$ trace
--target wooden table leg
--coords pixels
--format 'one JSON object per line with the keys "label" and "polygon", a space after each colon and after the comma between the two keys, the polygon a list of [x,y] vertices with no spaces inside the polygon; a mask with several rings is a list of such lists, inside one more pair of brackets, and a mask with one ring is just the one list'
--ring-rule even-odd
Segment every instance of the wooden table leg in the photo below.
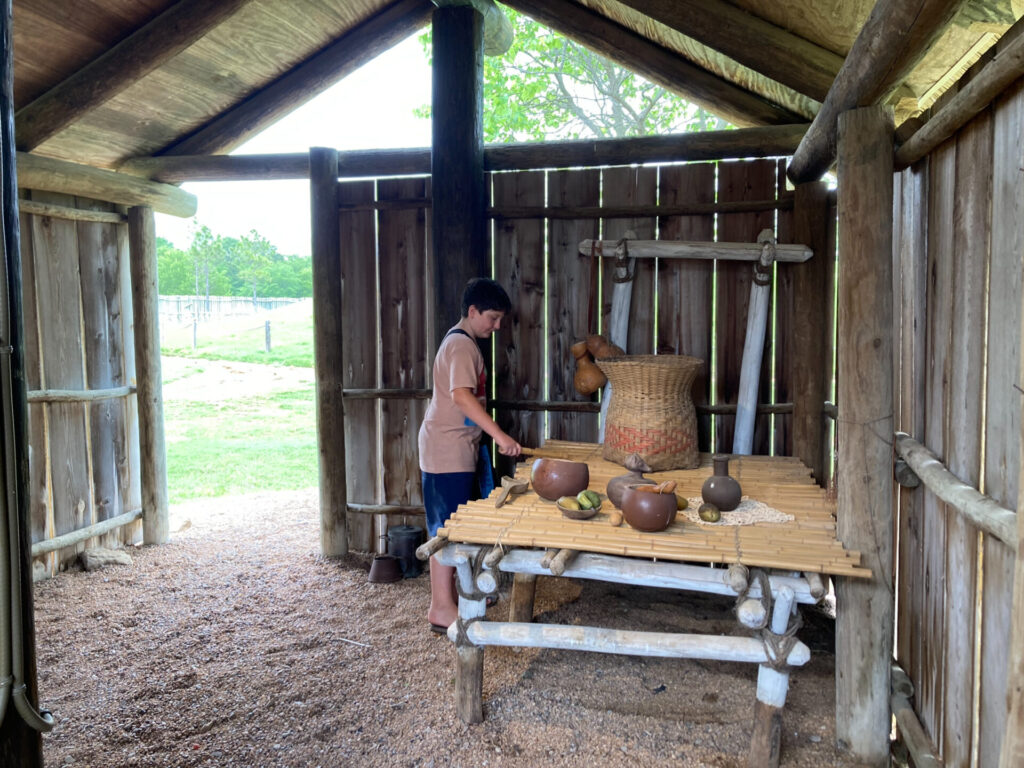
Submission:
{"label": "wooden table leg", "polygon": [[532,621],[537,575],[531,574],[515,573],[511,595],[511,605],[509,615],[509,622],[523,622],[527,623]]}
{"label": "wooden table leg", "polygon": [[[778,671],[763,663],[759,668],[753,732],[748,760],[748,768],[778,768],[780,759],[782,724],[782,711],[788,690],[789,671]],[[782,586],[776,596],[771,623],[772,632],[782,635],[787,629],[794,600],[794,592],[789,586]]]}
{"label": "wooden table leg", "polygon": [[[456,664],[456,709],[459,716],[464,722],[472,724],[483,722],[482,694],[484,647],[471,645],[464,635],[456,640],[457,659]],[[456,557],[455,563],[459,592],[459,622],[466,626],[470,621],[484,618],[486,611],[486,599],[470,599],[462,595],[474,595],[479,588],[474,579],[473,565],[469,557],[462,555]]]}

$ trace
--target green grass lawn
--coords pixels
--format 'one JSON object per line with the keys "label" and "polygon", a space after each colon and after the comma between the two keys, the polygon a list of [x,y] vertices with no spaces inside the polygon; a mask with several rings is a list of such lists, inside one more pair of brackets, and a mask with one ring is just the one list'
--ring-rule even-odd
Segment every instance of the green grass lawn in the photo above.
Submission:
{"label": "green grass lawn", "polygon": [[[312,302],[306,301],[266,314],[240,317],[199,323],[196,334],[197,346],[193,349],[193,327],[191,322],[161,321],[161,348],[164,355],[214,360],[223,360],[308,367],[313,366]],[[271,322],[271,352],[265,350],[265,319]]]}
{"label": "green grass lawn", "polygon": [[173,400],[165,402],[165,422],[167,450],[169,502],[176,503],[189,499],[274,490],[288,490],[316,486],[318,476],[314,400],[314,391],[310,389],[275,393],[265,396],[210,402],[191,400]]}
{"label": "green grass lawn", "polygon": [[[273,490],[290,490],[315,486],[318,481],[315,398],[312,384],[297,390],[269,384],[265,394],[255,385],[256,394],[242,397],[229,391],[218,393],[216,381],[204,376],[220,368],[205,360],[261,364],[243,374],[248,381],[271,381],[276,366],[313,367],[313,338],[311,302],[305,302],[266,314],[199,324],[197,349],[192,349],[192,324],[163,323],[161,329],[162,352],[166,356],[189,358],[195,362],[165,366],[165,393],[164,405],[169,495],[171,504],[190,499]],[[271,318],[272,352],[265,352],[263,320]]]}

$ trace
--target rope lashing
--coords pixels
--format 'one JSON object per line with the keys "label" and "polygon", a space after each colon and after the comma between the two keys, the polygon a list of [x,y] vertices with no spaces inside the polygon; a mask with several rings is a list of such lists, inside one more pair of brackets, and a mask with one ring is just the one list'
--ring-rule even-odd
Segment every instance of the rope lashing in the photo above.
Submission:
{"label": "rope lashing", "polygon": [[776,239],[772,229],[764,229],[758,236],[757,241],[762,247],[761,255],[759,259],[755,264],[755,269],[754,282],[758,285],[769,285],[771,281],[772,266],[776,259]]}
{"label": "rope lashing", "polygon": [[736,602],[737,607],[747,599],[751,584],[756,581],[761,591],[760,601],[764,610],[764,616],[758,626],[751,627],[758,633],[764,647],[767,660],[765,664],[777,671],[785,671],[789,666],[787,659],[797,641],[796,634],[802,625],[802,617],[798,610],[794,618],[790,618],[785,631],[781,634],[773,632],[768,626],[771,618],[773,601],[770,583],[767,573],[762,569],[753,569],[750,573],[751,577],[745,590],[738,595]]}
{"label": "rope lashing", "polygon": [[627,283],[633,281],[635,274],[635,264],[631,264],[628,249],[628,238],[624,237],[617,242],[616,246],[614,267],[612,277],[613,282],[618,283]]}

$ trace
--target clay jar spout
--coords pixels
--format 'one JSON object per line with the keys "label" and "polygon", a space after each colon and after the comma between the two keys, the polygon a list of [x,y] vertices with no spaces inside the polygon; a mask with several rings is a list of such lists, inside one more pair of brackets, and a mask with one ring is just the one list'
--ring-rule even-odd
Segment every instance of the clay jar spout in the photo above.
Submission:
{"label": "clay jar spout", "polygon": [[635,484],[656,484],[651,480],[644,478],[643,473],[652,471],[650,466],[645,462],[639,453],[632,453],[625,460],[624,467],[629,470],[628,474],[618,476],[611,479],[606,486],[606,494],[613,505],[617,508],[622,509],[622,497],[626,487]]}
{"label": "clay jar spout", "polygon": [[742,490],[739,482],[729,475],[729,462],[730,456],[726,454],[715,454],[712,458],[714,468],[713,473],[705,482],[702,487],[702,497],[704,501],[715,505],[721,512],[735,510],[742,498]]}

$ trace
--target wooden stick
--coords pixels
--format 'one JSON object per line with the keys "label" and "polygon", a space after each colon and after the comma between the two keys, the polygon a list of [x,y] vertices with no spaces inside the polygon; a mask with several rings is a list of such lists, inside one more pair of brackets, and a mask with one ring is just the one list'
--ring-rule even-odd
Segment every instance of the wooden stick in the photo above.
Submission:
{"label": "wooden stick", "polygon": [[747,313],[747,325],[742,359],[732,453],[745,456],[752,452],[755,413],[767,325],[769,299],[771,292],[771,271],[776,249],[774,232],[764,229],[758,236],[758,245],[761,251],[750,287],[750,296]]}
{"label": "wooden stick", "polygon": [[32,390],[27,393],[27,402],[91,402],[128,396],[136,393],[136,386],[123,386],[103,389],[83,390]]}
{"label": "wooden stick", "polygon": [[899,734],[912,758],[914,766],[918,768],[943,768],[944,764],[933,743],[925,731],[907,698],[894,693],[890,698],[891,709],[899,730]]}
{"label": "wooden stick", "polygon": [[415,554],[417,558],[424,561],[428,559],[438,551],[443,548],[448,544],[448,539],[447,534],[444,535],[439,531],[437,535],[418,547]]}
{"label": "wooden stick", "polygon": [[511,603],[509,613],[509,622],[530,622],[532,621],[537,574],[515,573],[511,594]]}
{"label": "wooden stick", "polygon": [[552,560],[549,567],[553,576],[560,576],[564,573],[568,563],[579,552],[569,549],[561,549]]}
{"label": "wooden stick", "polygon": [[999,505],[995,500],[964,483],[947,469],[933,452],[904,432],[896,432],[895,437],[895,447],[897,452],[915,472],[928,489],[967,518],[973,524],[985,532],[998,538],[1015,552],[1017,547],[1017,514]]}
{"label": "wooden stick", "polygon": [[101,535],[122,526],[127,525],[142,517],[142,509],[137,509],[72,532],[37,542],[31,547],[31,556],[35,558],[56,550],[82,542],[90,538]]}
{"label": "wooden stick", "polygon": [[738,594],[742,593],[747,589],[749,582],[749,571],[746,566],[739,564],[731,564],[728,568],[726,576],[726,581],[731,589]]}
{"label": "wooden stick", "polygon": [[805,572],[804,576],[807,580],[810,587],[810,591],[812,596],[820,600],[826,594],[826,588],[821,574],[814,572]]}
{"label": "wooden stick", "polygon": [[[749,768],[778,768],[781,747],[782,711],[788,691],[789,673],[787,669],[777,670],[767,665],[761,665],[758,672],[757,697],[748,763]],[[771,622],[771,631],[777,635],[785,633],[788,627],[794,595],[789,587],[782,587],[777,594]]]}
{"label": "wooden stick", "polygon": [[560,550],[556,548],[548,548],[540,562],[541,566],[546,569],[550,569],[551,562]]}
{"label": "wooden stick", "polygon": [[[684,658],[754,663],[763,664],[767,659],[763,643],[758,639],[746,637],[664,633],[590,627],[545,624],[478,621],[467,627],[467,636],[472,644],[482,646],[515,646],[537,648],[548,648],[665,658]],[[785,661],[792,666],[802,666],[810,660],[810,648],[798,641],[791,650]]]}
{"label": "wooden stick", "polygon": [[[663,258],[746,261],[758,261],[762,255],[762,245],[754,243],[638,240],[628,239],[627,244],[628,256],[638,258]],[[776,245],[776,261],[796,263],[807,261],[813,256],[811,249],[805,245],[793,244]],[[580,255],[590,256],[594,249],[599,255],[612,256],[620,245],[620,241],[584,239],[580,242],[579,251]]]}
{"label": "wooden stick", "polygon": [[75,208],[68,206],[44,203],[25,199],[18,199],[19,212],[34,215],[71,220],[105,223],[124,224],[127,220],[126,215],[113,211],[92,210]]}

